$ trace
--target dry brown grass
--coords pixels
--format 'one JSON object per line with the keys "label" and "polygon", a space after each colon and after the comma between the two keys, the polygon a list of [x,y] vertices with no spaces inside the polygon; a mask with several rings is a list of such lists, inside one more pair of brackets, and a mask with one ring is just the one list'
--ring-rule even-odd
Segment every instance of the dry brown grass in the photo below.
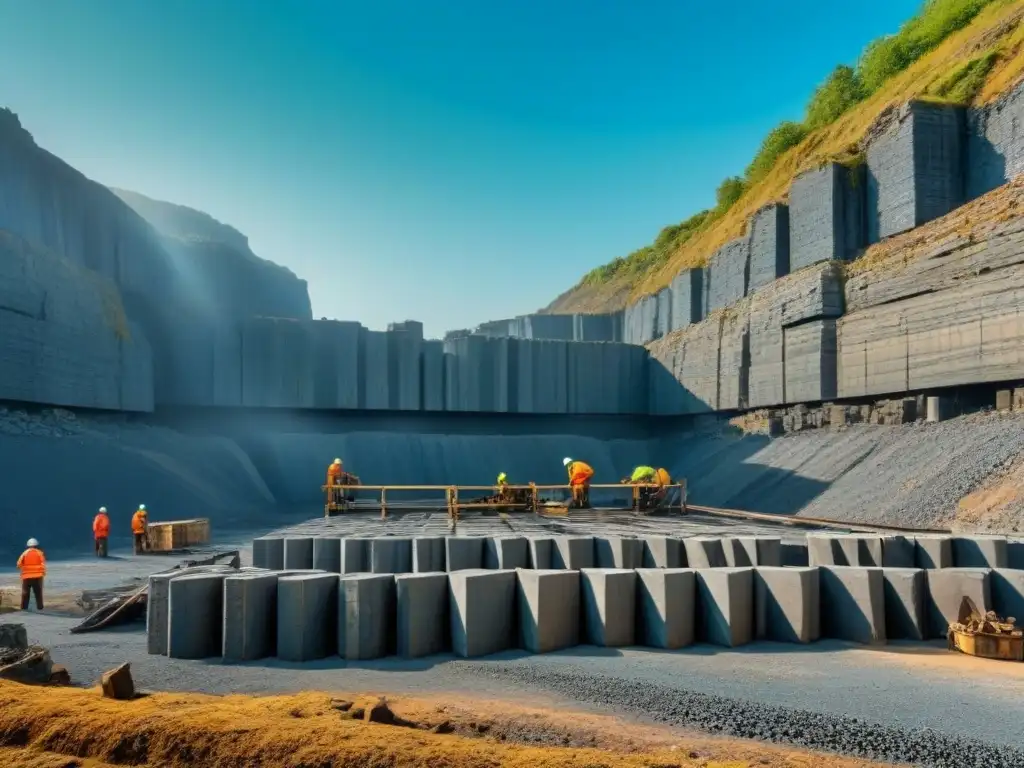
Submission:
{"label": "dry brown grass", "polygon": [[[607,717],[529,710],[504,702],[471,702],[454,707],[427,700],[397,700],[391,704],[397,714],[427,727],[445,720],[464,724],[472,716],[474,733],[487,732],[486,736],[441,735],[414,728],[366,724],[334,709],[330,695],[312,693],[261,698],[242,696],[217,697],[194,694],[157,694],[128,702],[107,701],[94,690],[33,688],[0,681],[0,764],[33,766],[129,764],[148,766],[206,766],[210,768],[260,765],[264,768],[343,765],[353,768],[417,767],[428,768],[597,768],[648,768],[674,766],[681,768],[751,768],[756,765],[783,768],[868,768],[876,763],[743,742],[684,737],[664,729],[628,725]],[[545,729],[572,725],[577,731],[591,729],[600,748],[524,746],[501,742],[501,723],[511,720],[545,722]]]}
{"label": "dry brown grass", "polygon": [[598,286],[582,286],[563,295],[552,306],[552,310],[563,312],[597,312],[618,309],[644,295],[653,293],[668,285],[680,270],[703,265],[711,254],[727,242],[743,234],[749,217],[761,207],[787,198],[790,185],[797,175],[833,159],[849,158],[858,152],[858,147],[880,115],[889,108],[926,93],[933,84],[943,80],[964,63],[991,51],[997,52],[999,56],[976,100],[978,104],[988,103],[1015,86],[1024,76],[1024,6],[1021,0],[1003,0],[990,5],[968,27],[953,35],[937,48],[890,81],[871,98],[859,104],[833,124],[810,134],[805,140],[782,156],[769,174],[760,182],[752,186],[726,214],[690,239],[664,266],[632,284],[629,278],[619,278]]}

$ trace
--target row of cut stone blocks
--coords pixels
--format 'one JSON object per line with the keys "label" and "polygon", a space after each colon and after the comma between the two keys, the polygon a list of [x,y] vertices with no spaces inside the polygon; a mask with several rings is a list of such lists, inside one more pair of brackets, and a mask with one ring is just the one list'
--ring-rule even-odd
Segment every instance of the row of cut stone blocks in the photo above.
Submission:
{"label": "row of cut stone blocks", "polygon": [[797,567],[762,566],[713,568],[460,570],[452,573],[388,574],[338,574],[315,571],[216,572],[152,576],[148,621],[149,651],[179,658],[222,657],[227,660],[249,660],[272,656],[295,662],[337,655],[348,660],[373,659],[395,654],[409,658],[452,651],[462,657],[480,656],[518,647],[540,654],[584,643],[601,646],[641,645],[677,649],[699,640],[733,648],[758,639],[806,643],[825,637],[873,644],[896,638],[921,639],[943,637],[966,595],[983,610],[993,609],[1005,616],[1024,615],[1024,571],[1012,569],[925,569],[847,566]]}
{"label": "row of cut stone blocks", "polygon": [[316,569],[338,573],[416,573],[478,569],[548,569],[678,567],[810,566],[823,565],[936,568],[959,567],[1024,568],[1024,543],[996,536],[809,534],[804,542],[786,542],[770,536],[676,538],[669,536],[622,537],[580,536],[533,537],[516,536],[488,537],[439,536],[410,538],[264,537],[253,541],[253,565],[269,569]]}

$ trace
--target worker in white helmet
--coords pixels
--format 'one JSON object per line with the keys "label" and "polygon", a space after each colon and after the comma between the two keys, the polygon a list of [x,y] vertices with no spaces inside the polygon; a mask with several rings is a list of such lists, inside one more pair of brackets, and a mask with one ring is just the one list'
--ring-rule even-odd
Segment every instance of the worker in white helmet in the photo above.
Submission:
{"label": "worker in white helmet", "polygon": [[46,572],[46,562],[45,555],[39,547],[39,542],[34,538],[30,538],[26,544],[27,548],[19,558],[17,562],[17,567],[21,574],[22,585],[21,610],[26,611],[29,606],[30,596],[34,593],[36,608],[40,611],[44,610],[43,593],[43,583]]}
{"label": "worker in white helmet", "polygon": [[589,494],[590,483],[594,473],[594,469],[584,462],[565,457],[562,461],[567,470],[569,478],[569,483],[573,498],[573,506],[580,508],[586,508],[590,507]]}
{"label": "worker in white helmet", "polygon": [[148,513],[145,505],[141,503],[132,518],[131,524],[133,536],[133,549],[135,554],[139,554],[148,549]]}
{"label": "worker in white helmet", "polygon": [[110,528],[110,522],[106,507],[101,507],[98,512],[93,521],[94,547],[96,556],[103,558],[107,557],[108,551],[108,543]]}

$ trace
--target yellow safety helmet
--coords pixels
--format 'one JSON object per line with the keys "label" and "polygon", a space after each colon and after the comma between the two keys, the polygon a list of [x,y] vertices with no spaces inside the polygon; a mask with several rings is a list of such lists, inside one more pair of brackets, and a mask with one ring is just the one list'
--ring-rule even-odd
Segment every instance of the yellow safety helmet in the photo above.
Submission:
{"label": "yellow safety helmet", "polygon": [[506,473],[502,472],[500,473],[499,473],[497,477],[497,481],[498,483],[502,483],[507,481],[507,477]]}

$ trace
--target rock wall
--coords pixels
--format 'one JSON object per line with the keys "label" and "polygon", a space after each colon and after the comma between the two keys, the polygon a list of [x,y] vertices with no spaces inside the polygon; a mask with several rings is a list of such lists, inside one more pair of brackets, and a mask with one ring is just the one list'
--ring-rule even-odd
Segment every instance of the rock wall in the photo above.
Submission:
{"label": "rock wall", "polygon": [[705,273],[705,306],[708,313],[724,308],[742,299],[747,293],[749,270],[750,242],[746,236],[729,242],[709,257]]}
{"label": "rock wall", "polygon": [[790,223],[791,267],[794,271],[819,262],[854,259],[866,244],[867,237],[863,203],[866,178],[863,165],[848,168],[836,163],[829,163],[819,169],[803,173],[795,179],[790,191]]}
{"label": "rock wall", "polygon": [[780,204],[772,204],[757,211],[750,220],[750,244],[748,293],[790,273],[790,233],[789,206]]}
{"label": "rock wall", "polygon": [[1024,82],[1020,82],[1017,87],[990,105],[980,109],[970,110],[967,117],[966,172],[966,193],[968,199],[973,199],[991,191],[1024,172]]}
{"label": "rock wall", "polygon": [[669,332],[682,329],[692,324],[700,322],[704,316],[704,291],[703,287],[704,271],[700,269],[688,269],[680,272],[673,280],[671,285],[672,297],[672,320]]}

